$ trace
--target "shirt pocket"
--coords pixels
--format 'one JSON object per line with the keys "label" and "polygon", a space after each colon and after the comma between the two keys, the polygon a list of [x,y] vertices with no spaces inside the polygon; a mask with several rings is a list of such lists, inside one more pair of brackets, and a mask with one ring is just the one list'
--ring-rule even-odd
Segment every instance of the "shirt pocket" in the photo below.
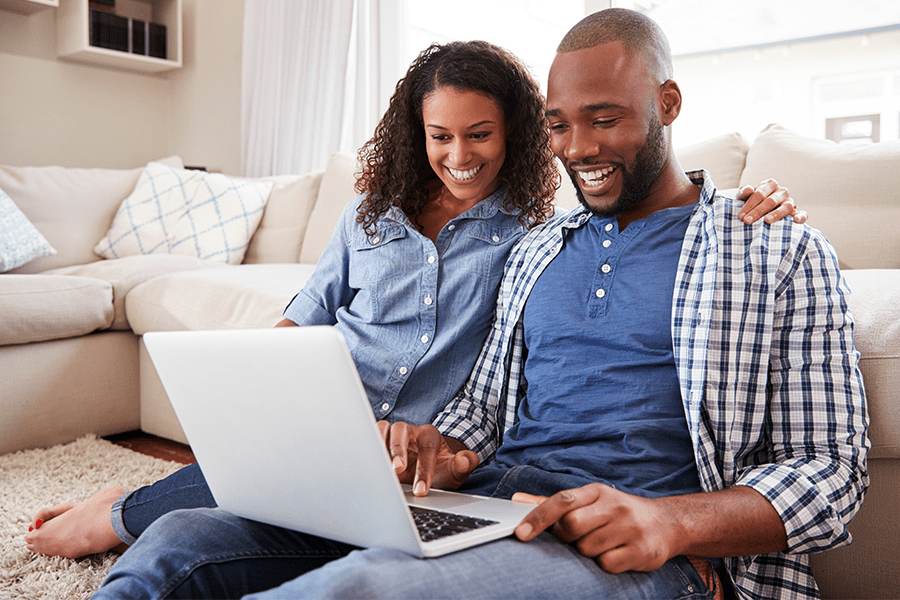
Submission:
{"label": "shirt pocket", "polygon": [[420,244],[407,235],[406,229],[399,225],[389,225],[379,224],[376,234],[368,237],[360,228],[351,239],[351,262],[349,274],[349,285],[357,291],[350,309],[366,320],[372,322],[384,322],[402,318],[407,315],[386,313],[405,313],[405,302],[400,299],[415,297],[422,261]]}
{"label": "shirt pocket", "polygon": [[521,238],[522,232],[519,228],[502,227],[487,222],[475,223],[465,231],[466,241],[465,246],[467,251],[473,258],[473,269],[475,269],[474,260],[475,255],[479,257],[477,267],[479,275],[478,280],[471,283],[477,287],[477,297],[492,310],[496,299],[506,260],[514,244]]}

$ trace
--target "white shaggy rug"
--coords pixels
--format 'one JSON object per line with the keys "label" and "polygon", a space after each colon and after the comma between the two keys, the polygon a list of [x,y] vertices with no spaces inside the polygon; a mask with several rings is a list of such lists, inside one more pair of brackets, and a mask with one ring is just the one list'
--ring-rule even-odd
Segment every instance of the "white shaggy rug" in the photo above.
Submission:
{"label": "white shaggy rug", "polygon": [[71,443],[45,449],[27,450],[0,456],[0,599],[26,598],[85,599],[99,586],[119,555],[112,553],[94,555],[78,560],[34,555],[26,549],[24,538],[32,516],[41,508],[69,501],[81,502],[109,485],[118,484],[130,489],[151,483],[179,469],[184,465],[140,454],[93,436],[86,436]]}

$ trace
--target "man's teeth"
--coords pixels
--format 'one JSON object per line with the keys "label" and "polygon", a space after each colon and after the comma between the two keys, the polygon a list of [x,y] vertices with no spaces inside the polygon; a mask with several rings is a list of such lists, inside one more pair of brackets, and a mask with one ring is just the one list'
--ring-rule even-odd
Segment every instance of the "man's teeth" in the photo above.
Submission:
{"label": "man's teeth", "polygon": [[582,181],[589,185],[596,185],[602,183],[615,169],[615,167],[608,167],[587,172],[577,172]]}
{"label": "man's teeth", "polygon": [[479,172],[483,165],[480,165],[471,169],[463,171],[454,169],[448,167],[448,170],[452,176],[456,179],[463,180],[467,180],[472,178]]}

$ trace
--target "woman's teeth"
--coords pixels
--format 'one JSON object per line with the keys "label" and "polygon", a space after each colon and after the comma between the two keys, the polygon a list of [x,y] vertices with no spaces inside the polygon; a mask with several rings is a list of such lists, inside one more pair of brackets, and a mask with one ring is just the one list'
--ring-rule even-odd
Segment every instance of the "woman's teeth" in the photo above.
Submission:
{"label": "woman's teeth", "polygon": [[452,176],[456,179],[461,180],[467,180],[472,178],[479,172],[483,165],[480,165],[471,169],[463,171],[454,169],[448,167],[448,170]]}
{"label": "woman's teeth", "polygon": [[597,185],[603,182],[615,169],[615,167],[608,167],[587,172],[577,172],[582,181],[589,185]]}

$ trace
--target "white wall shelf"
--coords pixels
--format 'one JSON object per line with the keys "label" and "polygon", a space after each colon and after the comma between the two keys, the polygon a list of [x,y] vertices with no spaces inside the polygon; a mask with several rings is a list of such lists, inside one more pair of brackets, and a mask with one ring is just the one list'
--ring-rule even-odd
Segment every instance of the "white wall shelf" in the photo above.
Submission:
{"label": "white wall shelf", "polygon": [[59,4],[57,15],[57,55],[64,59],[135,71],[154,73],[176,69],[182,67],[182,0],[118,0],[116,14],[134,18],[132,11],[137,10],[140,19],[166,25],[167,50],[165,59],[98,47],[90,45],[90,23],[89,0],[57,0]]}
{"label": "white wall shelf", "polygon": [[58,7],[59,3],[58,0],[0,0],[0,10],[5,10],[23,14],[29,14],[50,8]]}

